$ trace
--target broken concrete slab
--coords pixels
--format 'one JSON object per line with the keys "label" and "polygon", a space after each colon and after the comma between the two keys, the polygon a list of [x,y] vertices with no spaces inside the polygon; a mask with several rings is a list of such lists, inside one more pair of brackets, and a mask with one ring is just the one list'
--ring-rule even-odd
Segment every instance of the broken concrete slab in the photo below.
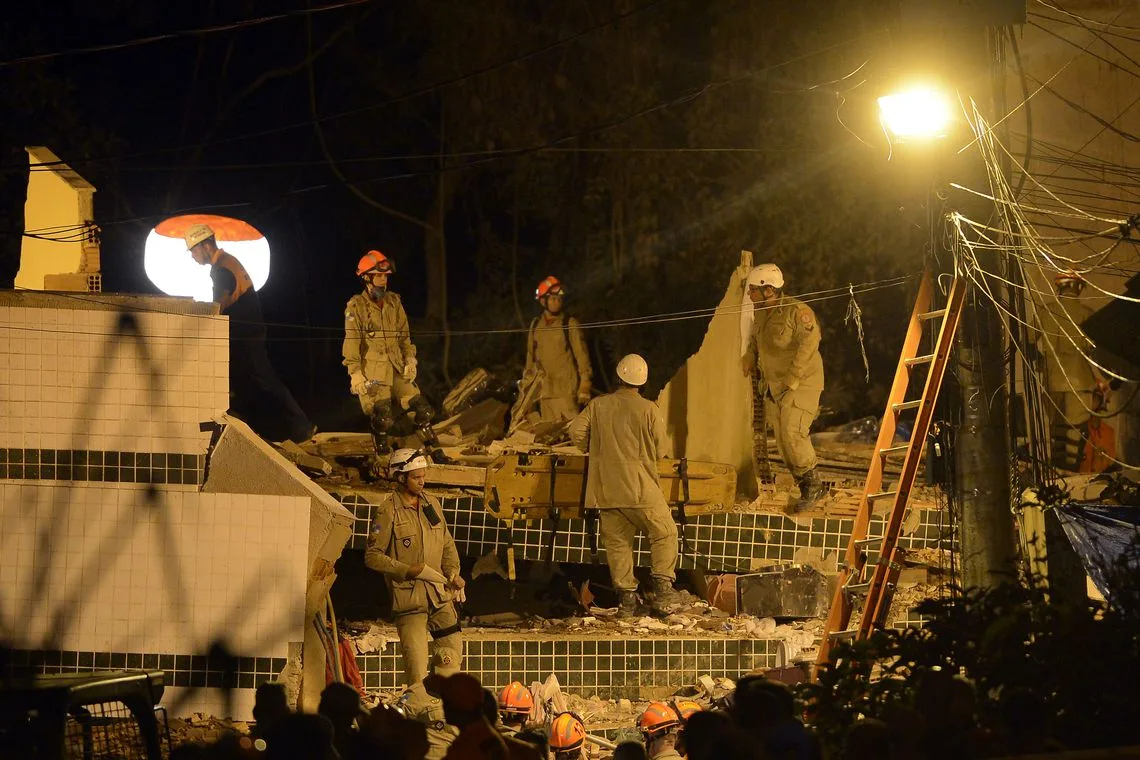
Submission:
{"label": "broken concrete slab", "polygon": [[287,459],[308,475],[318,477],[331,475],[332,471],[332,464],[320,457],[305,451],[295,442],[288,440],[280,443],[274,444],[275,448]]}
{"label": "broken concrete slab", "polygon": [[829,601],[824,576],[815,568],[794,566],[782,570],[738,576],[737,580],[738,602],[740,611],[762,618],[817,618],[827,614]]}

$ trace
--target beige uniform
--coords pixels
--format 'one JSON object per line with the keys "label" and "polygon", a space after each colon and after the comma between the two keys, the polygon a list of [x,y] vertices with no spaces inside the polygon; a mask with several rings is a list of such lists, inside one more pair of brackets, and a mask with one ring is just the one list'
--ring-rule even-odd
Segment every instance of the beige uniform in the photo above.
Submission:
{"label": "beige uniform", "polygon": [[458,729],[445,721],[443,706],[440,698],[429,694],[421,682],[411,685],[405,695],[401,698],[407,717],[425,724],[429,748],[425,760],[442,760],[450,746],[459,733]]}
{"label": "beige uniform", "polygon": [[633,540],[639,530],[646,534],[650,543],[651,571],[654,577],[673,582],[678,552],[677,527],[659,483],[657,464],[664,426],[657,405],[642,397],[635,389],[624,387],[612,393],[594,398],[569,426],[570,441],[590,454],[584,507],[598,509],[601,534],[614,587],[620,591],[636,591],[637,583],[634,573]]}
{"label": "beige uniform", "polygon": [[592,371],[587,348],[577,319],[561,314],[549,320],[545,314],[533,320],[528,335],[525,374],[531,375],[540,373],[542,377],[539,401],[541,418],[545,420],[571,420],[578,412],[578,392],[581,387],[590,388]]}
{"label": "beige uniform", "polygon": [[[420,494],[420,506],[408,506],[400,494],[391,492],[380,503],[368,537],[365,560],[368,567],[384,574],[392,599],[392,609],[403,651],[407,685],[417,684],[426,676],[428,669],[428,637],[434,638],[436,649],[447,649],[457,668],[461,662],[462,646],[457,613],[450,591],[441,585],[413,579],[406,579],[409,568],[418,563],[438,570],[448,579],[460,571],[460,560],[454,541],[447,527],[439,501],[426,493]],[[433,525],[425,511],[430,507],[437,518]]]}
{"label": "beige uniform", "polygon": [[780,454],[791,473],[798,478],[816,467],[817,459],[808,434],[819,410],[819,399],[824,386],[824,373],[822,359],[819,351],[820,335],[819,325],[811,308],[793,297],[784,295],[771,307],[756,306],[752,333],[746,357],[761,372],[765,386],[765,409],[768,422],[772,425]]}
{"label": "beige uniform", "polygon": [[408,319],[399,296],[388,290],[378,305],[365,293],[359,293],[349,300],[345,313],[345,336],[342,349],[344,364],[353,383],[360,379],[378,381],[358,397],[365,415],[371,415],[375,404],[396,398],[403,407],[420,392],[415,383],[403,378],[405,364],[416,356],[416,349],[411,341]]}

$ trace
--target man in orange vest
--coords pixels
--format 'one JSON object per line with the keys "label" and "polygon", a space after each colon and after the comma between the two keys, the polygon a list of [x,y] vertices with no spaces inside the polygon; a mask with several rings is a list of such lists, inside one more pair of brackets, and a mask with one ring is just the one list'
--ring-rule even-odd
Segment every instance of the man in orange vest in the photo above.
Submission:
{"label": "man in orange vest", "polygon": [[277,408],[272,414],[254,415],[252,419],[280,417],[291,441],[298,442],[308,441],[316,433],[316,429],[284,383],[276,376],[265,348],[266,331],[258,296],[249,275],[240,261],[217,246],[214,230],[206,224],[194,224],[185,234],[185,243],[194,261],[203,266],[210,266],[214,302],[219,304],[222,314],[229,317],[229,368],[232,411],[241,418],[273,401]]}

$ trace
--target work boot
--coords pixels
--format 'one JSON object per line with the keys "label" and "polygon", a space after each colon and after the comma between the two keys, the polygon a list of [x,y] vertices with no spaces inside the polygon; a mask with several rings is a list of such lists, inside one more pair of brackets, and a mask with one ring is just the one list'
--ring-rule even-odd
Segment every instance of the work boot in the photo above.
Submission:
{"label": "work boot", "polygon": [[652,582],[652,592],[648,595],[651,608],[654,614],[664,616],[683,608],[690,606],[696,602],[697,598],[685,591],[676,589],[671,581],[665,578],[653,577]]}
{"label": "work boot", "polygon": [[801,497],[799,502],[796,506],[796,511],[802,511],[821,499],[826,493],[826,489],[815,468],[804,473],[799,480],[800,493]]}
{"label": "work boot", "polygon": [[622,618],[639,617],[645,616],[649,611],[642,603],[636,591],[619,591],[619,598],[618,617]]}
{"label": "work boot", "polygon": [[444,451],[440,448],[432,446],[428,448],[428,455],[432,462],[439,465],[453,465],[458,463],[446,455]]}
{"label": "work boot", "polygon": [[386,457],[392,453],[392,449],[388,434],[385,432],[381,433],[374,430],[371,433],[374,451],[377,457]]}

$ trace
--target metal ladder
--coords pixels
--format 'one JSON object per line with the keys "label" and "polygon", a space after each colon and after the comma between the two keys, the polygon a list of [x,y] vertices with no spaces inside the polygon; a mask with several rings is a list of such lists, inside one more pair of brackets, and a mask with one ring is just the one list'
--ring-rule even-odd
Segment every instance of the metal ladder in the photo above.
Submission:
{"label": "metal ladder", "polygon": [[[836,587],[816,661],[817,666],[829,662],[833,644],[842,639],[865,639],[875,630],[884,626],[900,571],[901,550],[897,545],[912,488],[916,478],[939,392],[962,311],[966,287],[965,278],[955,277],[944,308],[934,310],[933,275],[928,269],[923,276],[904,342],[847,548],[839,569]],[[892,500],[892,506],[882,538],[866,538],[875,502]],[[909,443],[893,446],[899,415],[913,410],[917,412]],[[923,366],[928,367],[921,397],[913,400],[906,399],[912,369]],[[919,354],[925,323],[941,319],[933,351],[928,354]],[[884,486],[884,468],[888,457],[904,455],[901,471],[894,486]],[[855,601],[860,595],[865,597],[862,617],[857,628],[848,629]],[[868,569],[867,548],[880,544],[878,561]]]}

